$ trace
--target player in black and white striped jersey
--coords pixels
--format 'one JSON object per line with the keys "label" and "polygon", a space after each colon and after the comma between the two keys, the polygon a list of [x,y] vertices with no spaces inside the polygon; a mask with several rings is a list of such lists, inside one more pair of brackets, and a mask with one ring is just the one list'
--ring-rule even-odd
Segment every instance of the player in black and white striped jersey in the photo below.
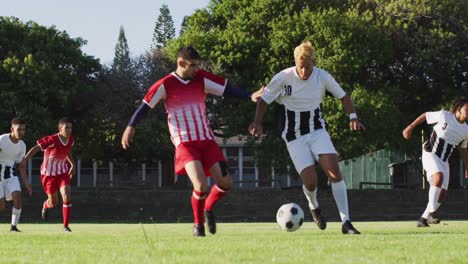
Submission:
{"label": "player in black and white striped jersey", "polygon": [[329,73],[321,69],[315,67],[315,50],[311,43],[307,41],[296,47],[294,51],[295,65],[282,71],[275,75],[265,89],[264,94],[258,102],[255,119],[249,127],[250,134],[257,136],[261,135],[263,129],[261,124],[268,104],[275,101],[285,106],[286,121],[282,136],[286,143],[288,150],[296,169],[300,175],[303,182],[303,190],[309,204],[314,221],[321,230],[326,229],[326,221],[322,215],[317,198],[317,174],[315,168],[315,162],[319,163],[331,181],[332,192],[338,208],[342,222],[342,233],[347,234],[360,234],[350,223],[346,186],[339,169],[336,151],[325,126],[320,106],[326,91],[330,92],[335,97],[340,99],[346,112],[350,118],[349,129],[356,130],[365,129],[357,117],[352,100]]}
{"label": "player in black and white striped jersey", "polygon": [[[410,139],[414,128],[425,121],[429,124],[435,124],[430,139],[423,144],[422,159],[423,166],[427,174],[427,179],[430,184],[428,204],[417,225],[419,227],[427,227],[431,224],[437,224],[441,221],[435,215],[435,213],[442,203],[448,188],[450,171],[448,161],[454,150],[458,147],[466,168],[468,168],[468,153],[467,149],[468,139],[468,99],[462,97],[454,101],[450,112],[444,110],[433,112],[427,112],[422,114],[411,123],[403,132],[404,139]],[[468,177],[468,171],[466,171],[464,176]]]}

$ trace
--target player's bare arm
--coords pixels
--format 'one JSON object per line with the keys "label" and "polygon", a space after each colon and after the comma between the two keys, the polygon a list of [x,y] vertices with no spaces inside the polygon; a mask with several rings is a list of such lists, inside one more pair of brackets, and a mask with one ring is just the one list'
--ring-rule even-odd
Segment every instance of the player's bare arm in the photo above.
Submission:
{"label": "player's bare arm", "polygon": [[365,130],[365,126],[360,122],[355,112],[355,109],[354,104],[351,98],[346,94],[345,96],[340,99],[344,108],[345,112],[350,116],[350,120],[349,125],[350,129],[354,131],[357,130]]}
{"label": "player's bare arm", "polygon": [[418,117],[409,125],[403,130],[402,134],[405,139],[409,140],[411,137],[413,129],[418,125],[422,123],[426,120],[426,113],[423,113]]}
{"label": "player's bare arm", "polygon": [[21,178],[23,182],[24,186],[28,192],[29,196],[32,196],[32,188],[29,182],[29,180],[28,176],[26,172],[26,164],[23,162],[19,163],[18,163],[17,167]]}
{"label": "player's bare arm", "polygon": [[75,170],[76,166],[75,165],[75,161],[71,152],[72,151],[70,151],[67,156],[67,159],[70,164],[69,172],[70,178],[71,180],[75,174]]}
{"label": "player's bare arm", "polygon": [[[257,105],[255,117],[254,121],[249,125],[249,130],[250,134],[254,136],[258,136],[262,135],[263,131],[262,123],[264,115],[267,109],[268,105],[263,99],[259,98]],[[263,89],[263,88],[264,87],[260,88]]]}
{"label": "player's bare arm", "polygon": [[24,163],[24,167],[25,166],[27,161],[31,158],[38,152],[42,150],[41,146],[38,143],[37,145],[30,149],[26,155],[25,156],[22,162],[20,163]]}
{"label": "player's bare arm", "polygon": [[264,93],[265,86],[262,86],[261,88],[251,94],[251,100],[254,102],[258,102],[259,99]]}

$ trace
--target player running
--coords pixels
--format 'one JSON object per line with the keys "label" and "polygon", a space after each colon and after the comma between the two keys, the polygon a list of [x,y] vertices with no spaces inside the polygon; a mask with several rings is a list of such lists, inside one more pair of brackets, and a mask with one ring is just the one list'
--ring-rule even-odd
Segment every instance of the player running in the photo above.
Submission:
{"label": "player running", "polygon": [[[187,175],[191,181],[193,186],[191,201],[194,218],[193,236],[205,236],[204,218],[206,214],[208,228],[210,233],[216,234],[216,221],[212,208],[232,188],[232,177],[228,170],[225,158],[217,144],[208,122],[205,102],[207,93],[219,96],[233,96],[243,98],[250,98],[255,102],[262,92],[261,90],[252,94],[240,89],[234,89],[228,80],[224,78],[203,70],[199,69],[201,58],[198,52],[191,46],[179,48],[177,55],[177,67],[175,71],[159,80],[150,87],[141,104],[132,117],[123,134],[121,142],[123,149],[128,149],[135,134],[135,127],[151,108],[154,108],[159,101],[164,100],[168,118],[168,123],[171,139],[176,149],[175,154],[175,174],[180,175]],[[208,194],[208,188],[206,175],[211,175],[216,183]]]}
{"label": "player running", "polygon": [[322,100],[326,91],[330,92],[333,96],[340,99],[346,112],[350,118],[349,126],[351,130],[365,129],[358,119],[351,99],[329,73],[321,69],[315,67],[315,50],[310,42],[304,42],[294,49],[295,66],[286,69],[275,75],[265,89],[264,95],[258,100],[255,119],[249,127],[250,134],[257,136],[261,135],[263,130],[262,123],[263,117],[267,109],[267,105],[274,101],[284,105],[286,118],[285,127],[282,134],[295,167],[303,182],[303,191],[308,201],[309,206],[314,221],[321,230],[326,229],[326,221],[321,212],[317,198],[317,175],[315,167],[316,161],[320,164],[331,182],[332,192],[339,211],[342,222],[342,234],[361,234],[352,225],[349,218],[347,194],[345,183],[338,166],[337,154],[326,128],[321,109]]}
{"label": "player running", "polygon": [[[65,232],[71,232],[69,225],[72,204],[70,195],[71,193],[70,181],[74,174],[75,163],[71,153],[71,149],[74,143],[74,138],[72,135],[72,123],[70,119],[66,118],[61,118],[58,123],[58,133],[41,138],[37,141],[37,145],[30,149],[25,158],[25,162],[41,150],[44,151],[44,158],[40,169],[41,175],[41,179],[44,190],[48,198],[43,202],[42,213],[43,220],[48,220],[48,210],[58,205],[58,196],[57,191],[60,191],[63,204],[62,209],[63,223]],[[68,166],[70,163],[70,169]]]}
{"label": "player running", "polygon": [[29,182],[24,163],[21,163],[25,155],[26,150],[26,146],[22,139],[25,133],[26,123],[24,119],[17,117],[11,120],[11,132],[6,134],[0,135],[0,211],[5,210],[5,200],[9,201],[13,200],[13,204],[10,231],[15,232],[22,232],[16,227],[20,218],[22,207],[21,187],[17,175],[21,176],[23,183],[30,197],[33,191]]}
{"label": "player running", "polygon": [[434,215],[443,201],[448,188],[449,182],[450,169],[448,160],[453,152],[458,146],[461,157],[466,165],[465,177],[468,178],[468,152],[467,148],[468,142],[468,99],[463,97],[453,101],[451,112],[443,110],[434,112],[427,112],[422,114],[413,121],[402,133],[404,138],[409,140],[415,127],[425,121],[429,124],[435,124],[430,139],[423,144],[422,159],[423,167],[427,175],[427,180],[430,184],[427,207],[418,222],[416,227],[429,227],[429,224],[438,224],[441,220]]}

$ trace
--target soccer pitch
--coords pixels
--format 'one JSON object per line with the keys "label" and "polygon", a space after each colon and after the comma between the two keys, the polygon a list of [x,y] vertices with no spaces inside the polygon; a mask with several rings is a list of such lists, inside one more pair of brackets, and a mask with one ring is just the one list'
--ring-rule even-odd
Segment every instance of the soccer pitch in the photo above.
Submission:
{"label": "soccer pitch", "polygon": [[468,259],[468,221],[444,221],[429,228],[416,228],[416,221],[409,222],[354,222],[355,227],[363,233],[362,235],[341,235],[341,225],[335,222],[329,223],[326,230],[320,231],[313,223],[306,223],[298,231],[290,233],[280,230],[276,223],[219,223],[217,234],[199,238],[192,237],[192,224],[185,223],[175,224],[149,224],[71,224],[72,233],[63,233],[61,224],[19,224],[22,233],[10,233],[8,224],[0,224],[0,235],[2,239],[2,248],[0,256],[0,263],[466,263]]}

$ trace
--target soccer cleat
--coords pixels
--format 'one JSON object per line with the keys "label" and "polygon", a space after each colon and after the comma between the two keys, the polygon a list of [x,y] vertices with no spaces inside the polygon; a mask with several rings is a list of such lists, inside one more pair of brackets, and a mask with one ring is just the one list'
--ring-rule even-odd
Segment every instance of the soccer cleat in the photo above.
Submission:
{"label": "soccer cleat", "polygon": [[10,232],[21,232],[16,226],[12,225],[11,224]]}
{"label": "soccer cleat", "polygon": [[311,212],[313,220],[317,225],[319,229],[323,230],[326,229],[326,221],[322,214],[321,213],[321,209],[319,208],[315,209],[311,209]]}
{"label": "soccer cleat", "polygon": [[202,237],[206,236],[205,233],[205,229],[203,224],[195,224],[193,228],[193,236],[196,237]]}
{"label": "soccer cleat", "polygon": [[433,213],[429,213],[427,220],[427,223],[430,224],[439,224],[440,222],[440,218],[437,217],[434,211]]}
{"label": "soccer cleat", "polygon": [[428,220],[422,217],[418,220],[417,225],[417,227],[430,227],[429,223],[428,225]]}
{"label": "soccer cleat", "polygon": [[64,232],[72,232],[72,230],[67,226],[65,227],[64,228]]}
{"label": "soccer cleat", "polygon": [[216,218],[213,212],[214,211],[205,211],[205,218],[207,222],[208,229],[211,234],[215,234],[216,232]]}
{"label": "soccer cleat", "polygon": [[342,229],[342,233],[345,234],[360,234],[360,232],[354,228],[354,227],[348,219],[344,224],[343,222]]}
{"label": "soccer cleat", "polygon": [[48,219],[48,209],[47,209],[43,207],[42,208],[41,216],[44,221],[47,221]]}

